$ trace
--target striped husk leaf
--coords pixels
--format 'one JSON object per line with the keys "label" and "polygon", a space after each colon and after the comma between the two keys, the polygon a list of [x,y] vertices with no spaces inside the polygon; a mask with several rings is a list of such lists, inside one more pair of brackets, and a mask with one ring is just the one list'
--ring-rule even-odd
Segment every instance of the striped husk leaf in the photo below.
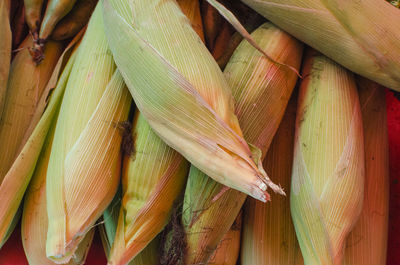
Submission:
{"label": "striped husk leaf", "polygon": [[126,264],[131,260],[144,248],[151,242],[167,223],[174,203],[184,187],[188,171],[189,165],[187,161],[178,153],[163,142],[153,131],[143,116],[137,111],[134,118],[132,136],[134,139],[134,154],[130,157],[125,157],[123,166],[122,179],[122,186],[123,194],[116,234],[109,258],[109,264],[116,265]]}
{"label": "striped husk leaf", "polygon": [[[263,151],[259,158],[263,159],[282,118],[285,109],[297,79],[296,74],[286,67],[276,65],[266,58],[246,41],[242,41],[230,60],[224,71],[225,76],[230,86],[233,90],[233,95],[236,101],[236,111],[244,134],[247,140]],[[205,263],[210,258],[220,241],[233,223],[246,197],[246,194],[227,188],[213,180],[196,168],[192,166],[190,171],[185,193],[183,213],[183,222],[187,236],[188,248],[185,260],[187,264]],[[265,23],[251,35],[263,49],[268,50],[271,56],[275,59],[299,69],[302,52],[302,44],[270,23]]]}
{"label": "striped husk leaf", "polygon": [[2,147],[2,152],[0,152],[0,183],[6,175],[25,143],[24,140],[25,133],[30,125],[37,106],[48,81],[52,74],[54,68],[63,50],[63,45],[59,42],[49,42],[44,52],[48,60],[38,65],[33,62],[28,49],[33,45],[33,39],[29,34],[19,48],[20,50],[11,64],[5,103],[2,117],[0,123],[0,144]]}
{"label": "striped husk leaf", "polygon": [[56,262],[68,262],[80,242],[114,197],[120,178],[120,171],[121,156],[120,147],[122,139],[122,134],[119,124],[127,119],[131,102],[131,98],[120,74],[116,69],[105,38],[101,3],[100,1],[91,18],[87,30],[77,51],[76,60],[70,74],[57,123],[48,169],[48,176],[46,184],[47,208],[49,219],[49,225],[46,246],[47,256]]}
{"label": "striped husk leaf", "polygon": [[362,120],[356,85],[352,74],[326,57],[310,50],[304,62],[303,71],[304,79],[301,84],[299,93],[294,150],[294,158],[292,171],[291,200],[291,210],[293,221],[305,264],[342,264],[344,255],[343,251],[346,238],[359,217],[362,207],[364,187],[364,154]]}
{"label": "striped husk leaf", "polygon": [[2,245],[7,237],[16,221],[16,215],[18,211],[20,203],[31,178],[41,151],[53,118],[61,102],[65,89],[66,83],[76,56],[74,52],[69,59],[67,64],[62,73],[55,89],[52,94],[44,112],[19,154],[16,158],[11,167],[5,176],[0,186],[0,192],[2,195],[2,200],[0,200],[0,245]]}
{"label": "striped husk leaf", "polygon": [[10,25],[10,0],[4,0],[0,2],[0,31],[2,35],[0,42],[0,119],[2,116],[3,109],[6,96],[7,84],[10,67],[11,57],[12,39],[12,35]]}
{"label": "striped husk leaf", "polygon": [[[54,117],[49,131],[30,183],[25,195],[21,226],[21,233],[23,246],[29,265],[54,265],[55,263],[46,257],[46,242],[48,223],[47,210],[46,206],[47,202],[46,197],[46,182],[47,168],[51,151],[51,147],[54,137],[56,117]],[[74,256],[68,264],[69,265],[76,265],[84,263],[92,241],[94,233],[94,228],[88,232],[76,251]]]}
{"label": "striped husk leaf", "polygon": [[352,230],[347,239],[346,244],[344,265],[382,265],[386,264],[387,241],[388,235],[389,199],[389,159],[386,108],[385,90],[377,84],[364,78],[358,78],[357,82],[359,89],[359,94],[361,110],[363,119],[364,137],[365,161],[365,180],[364,203],[360,218]]}
{"label": "striped husk leaf", "polygon": [[216,180],[264,201],[268,195],[267,190],[268,186],[278,193],[283,191],[269,180],[260,163],[253,161],[252,152],[243,138],[237,119],[233,111],[233,100],[229,87],[215,61],[191,26],[189,21],[180,10],[176,2],[172,0],[162,1],[158,0],[129,2],[131,1],[104,1],[104,13],[107,35],[114,58],[134,99],[137,106],[152,128],[166,143],[179,152],[188,160]]}
{"label": "striped husk leaf", "polygon": [[396,25],[400,25],[400,10],[383,1],[369,0],[358,1],[354,0],[343,1],[337,0],[241,0],[245,3],[290,34],[314,48],[333,60],[352,71],[376,82],[400,92],[400,42],[400,28]]}
{"label": "striped husk leaf", "polygon": [[[241,250],[241,265],[263,264],[286,265],[298,265],[302,264],[300,249],[297,240],[290,212],[290,199],[286,197],[272,195],[272,204],[263,204],[256,201],[249,197],[245,204],[244,209],[243,232]],[[289,103],[281,123],[264,160],[264,165],[266,169],[282,186],[285,190],[290,191],[291,175],[291,168],[293,161],[293,152],[297,99],[297,94],[294,93]]]}

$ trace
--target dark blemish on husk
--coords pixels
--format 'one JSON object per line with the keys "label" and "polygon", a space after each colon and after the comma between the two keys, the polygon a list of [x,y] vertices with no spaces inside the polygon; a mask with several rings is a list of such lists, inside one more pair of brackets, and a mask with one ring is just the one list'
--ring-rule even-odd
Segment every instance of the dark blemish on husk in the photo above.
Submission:
{"label": "dark blemish on husk", "polygon": [[182,205],[181,203],[174,206],[172,214],[169,222],[161,234],[160,241],[160,265],[185,265],[183,259],[186,251],[187,245],[185,232],[182,223],[181,219],[182,213]]}
{"label": "dark blemish on husk", "polygon": [[118,122],[117,128],[121,130],[122,135],[121,150],[123,154],[129,156],[129,157],[133,155],[135,151],[134,143],[135,143],[134,137],[132,134],[132,124],[128,121]]}

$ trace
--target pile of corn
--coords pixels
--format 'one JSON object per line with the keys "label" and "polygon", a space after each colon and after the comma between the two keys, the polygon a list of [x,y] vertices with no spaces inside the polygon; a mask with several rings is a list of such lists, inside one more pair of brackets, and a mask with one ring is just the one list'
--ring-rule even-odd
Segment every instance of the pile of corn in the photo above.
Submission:
{"label": "pile of corn", "polygon": [[389,185],[385,87],[400,91],[400,12],[397,1],[355,0],[220,0],[0,0],[0,248],[19,224],[25,254],[30,265],[84,264],[96,230],[100,234],[109,265],[270,265],[386,265]]}

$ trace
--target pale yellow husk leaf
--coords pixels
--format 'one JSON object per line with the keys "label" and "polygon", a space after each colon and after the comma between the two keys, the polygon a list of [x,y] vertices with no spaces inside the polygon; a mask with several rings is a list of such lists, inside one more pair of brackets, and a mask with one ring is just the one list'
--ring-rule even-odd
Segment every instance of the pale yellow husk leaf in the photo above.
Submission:
{"label": "pale yellow husk leaf", "polygon": [[[51,147],[54,136],[56,117],[53,118],[53,119],[51,128],[47,136],[39,159],[25,196],[21,225],[21,233],[23,246],[29,265],[54,265],[55,263],[46,257],[46,242],[48,223],[46,204],[46,180],[47,168],[51,151]],[[94,233],[94,229],[91,229],[86,235],[68,265],[76,265],[84,263],[92,241]]]}
{"label": "pale yellow husk leaf", "polygon": [[166,143],[179,152],[188,160],[215,179],[229,186],[242,191],[260,200],[266,200],[268,185],[277,192],[282,191],[269,180],[262,168],[253,161],[250,149],[242,137],[237,119],[233,112],[233,99],[230,93],[229,87],[215,61],[191,26],[189,20],[184,16],[176,2],[171,0],[165,1],[156,0],[136,2],[108,0],[103,3],[107,37],[115,60],[134,99],[137,106],[152,128]]}
{"label": "pale yellow husk leaf", "polygon": [[109,264],[118,265],[126,264],[131,260],[148,244],[152,241],[168,222],[169,216],[174,203],[181,192],[184,186],[188,172],[189,166],[188,162],[178,153],[163,142],[153,131],[142,115],[138,112],[136,112],[133,124],[132,136],[134,137],[134,145],[135,153],[130,157],[125,157],[122,175],[122,188],[123,194],[115,240],[110,252]]}
{"label": "pale yellow husk leaf", "polygon": [[[246,41],[242,41],[230,60],[224,72],[226,78],[233,91],[233,95],[236,101],[236,113],[240,122],[246,139],[257,147],[263,152],[258,155],[261,162],[264,157],[282,118],[286,106],[297,80],[296,74],[287,67],[276,65],[265,57]],[[189,264],[205,263],[210,258],[223,236],[229,229],[233,223],[246,197],[246,194],[230,189],[216,182],[197,169],[192,167],[190,172],[185,194],[183,214],[182,218],[187,236],[188,250],[184,261]],[[270,23],[265,23],[252,34],[258,45],[269,52],[272,58],[292,66],[298,69],[300,65],[303,45]]]}
{"label": "pale yellow husk leaf", "polygon": [[131,98],[118,71],[116,71],[112,56],[109,50],[104,33],[101,2],[99,2],[90,20],[87,31],[77,52],[77,56],[69,78],[57,123],[54,142],[52,148],[49,164],[46,186],[47,208],[49,223],[46,246],[47,256],[57,263],[65,263],[70,260],[77,246],[114,197],[119,182],[121,157],[120,147],[122,139],[122,134],[119,123],[127,119],[131,102]]}
{"label": "pale yellow husk leaf", "polygon": [[386,261],[388,230],[389,204],[389,159],[386,108],[385,90],[377,84],[366,79],[358,79],[359,94],[364,131],[365,165],[366,170],[365,177],[365,182],[364,203],[360,218],[348,237],[346,243],[344,265],[385,265]]}
{"label": "pale yellow husk leaf", "polygon": [[2,147],[2,152],[0,152],[0,184],[7,173],[24,145],[24,137],[34,115],[36,108],[44,90],[52,74],[54,68],[63,50],[63,46],[61,42],[49,41],[43,54],[47,60],[38,65],[33,61],[28,49],[33,45],[32,36],[29,35],[20,46],[19,51],[11,64],[6,97],[3,113],[0,123],[0,144]]}
{"label": "pale yellow husk leaf", "polygon": [[[272,195],[272,202],[269,204],[260,203],[250,197],[245,204],[244,209],[243,231],[241,249],[241,265],[263,264],[286,265],[298,265],[302,264],[302,260],[300,251],[290,213],[290,199],[286,197]],[[282,186],[286,191],[290,192],[291,174],[291,168],[293,161],[293,152],[297,99],[297,94],[292,96],[278,130],[272,142],[264,161],[264,165],[266,169]]]}
{"label": "pale yellow husk leaf", "polygon": [[400,92],[400,26],[400,10],[395,8],[385,1],[367,0],[359,1],[351,0],[241,0],[245,3],[290,34],[309,45],[343,66],[354,72]]}
{"label": "pale yellow husk leaf", "polygon": [[10,233],[12,228],[17,222],[17,214],[19,206],[34,170],[52,121],[61,102],[65,89],[66,83],[76,56],[74,52],[69,59],[67,64],[62,73],[56,87],[53,92],[47,105],[46,109],[30,135],[21,151],[9,170],[0,186],[0,194],[2,194],[2,200],[0,200],[0,234],[1,246],[5,241],[5,240]]}
{"label": "pale yellow husk leaf", "polygon": [[352,74],[323,55],[310,50],[303,67],[303,80],[300,88],[296,121],[296,132],[294,146],[294,158],[292,171],[291,200],[291,210],[293,221],[305,264],[342,264],[343,260],[345,240],[361,213],[364,189],[364,152],[362,124],[362,119],[356,85]]}

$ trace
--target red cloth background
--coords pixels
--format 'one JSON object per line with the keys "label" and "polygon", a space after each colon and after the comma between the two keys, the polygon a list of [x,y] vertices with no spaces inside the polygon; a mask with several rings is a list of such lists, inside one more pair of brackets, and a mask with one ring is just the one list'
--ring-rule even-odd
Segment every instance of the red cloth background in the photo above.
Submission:
{"label": "red cloth background", "polygon": [[[390,196],[390,211],[389,232],[387,265],[400,265],[400,102],[394,96],[392,92],[388,91],[387,94],[387,103],[388,125],[390,151],[390,173],[391,177]],[[0,265],[28,265],[27,261],[25,257],[20,237],[20,230],[16,229],[10,238],[0,251]],[[106,260],[99,236],[96,233],[92,246],[87,259],[86,265],[106,265]]]}

